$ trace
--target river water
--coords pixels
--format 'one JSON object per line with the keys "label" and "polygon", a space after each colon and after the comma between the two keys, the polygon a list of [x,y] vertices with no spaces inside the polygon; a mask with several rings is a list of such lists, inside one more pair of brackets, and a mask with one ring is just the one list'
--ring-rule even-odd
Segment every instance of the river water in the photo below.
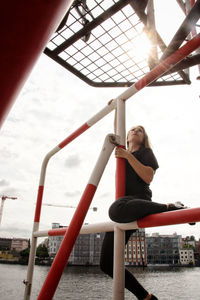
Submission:
{"label": "river water", "polygon": [[[159,300],[200,300],[200,268],[148,268],[144,270],[137,268],[130,268],[130,269],[149,292],[153,293],[157,296]],[[101,272],[98,267],[75,267],[69,266],[64,272],[59,285],[53,299],[56,300],[63,300],[67,299],[74,300],[93,300],[97,299],[106,300],[112,300],[112,280]],[[0,300],[19,300],[23,299],[24,285],[22,282],[26,277],[27,266],[16,265],[0,264]],[[33,286],[32,295],[31,299],[35,300],[48,273],[49,267],[43,266],[35,266]],[[130,292],[126,291],[125,296],[125,300],[131,300],[136,299]]]}

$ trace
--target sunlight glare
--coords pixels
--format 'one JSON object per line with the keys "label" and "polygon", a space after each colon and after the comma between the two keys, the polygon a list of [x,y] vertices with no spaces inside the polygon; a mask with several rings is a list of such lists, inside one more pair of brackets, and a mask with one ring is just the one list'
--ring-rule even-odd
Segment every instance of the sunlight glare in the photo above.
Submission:
{"label": "sunlight glare", "polygon": [[152,47],[152,45],[148,38],[144,32],[141,33],[141,34],[137,36],[134,40],[134,43],[132,49],[130,49],[128,53],[132,58],[141,60],[148,59],[148,57]]}

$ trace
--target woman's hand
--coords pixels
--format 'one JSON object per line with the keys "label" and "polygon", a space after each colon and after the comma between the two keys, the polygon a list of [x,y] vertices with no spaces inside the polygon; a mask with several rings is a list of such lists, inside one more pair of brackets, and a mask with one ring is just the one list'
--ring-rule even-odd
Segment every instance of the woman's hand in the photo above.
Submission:
{"label": "woman's hand", "polygon": [[131,153],[127,150],[120,147],[117,147],[115,150],[115,156],[118,158],[123,158],[128,160],[129,156],[130,158]]}

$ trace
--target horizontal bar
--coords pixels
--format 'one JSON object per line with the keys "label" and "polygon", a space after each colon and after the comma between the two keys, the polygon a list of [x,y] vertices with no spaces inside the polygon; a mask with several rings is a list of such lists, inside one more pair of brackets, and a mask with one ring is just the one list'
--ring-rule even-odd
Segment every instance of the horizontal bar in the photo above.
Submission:
{"label": "horizontal bar", "polygon": [[[142,228],[146,228],[162,226],[173,225],[188,223],[200,222],[200,207],[196,208],[182,209],[174,211],[166,212],[155,214],[150,215],[141,219],[140,220],[128,223],[123,223],[109,222],[99,223],[93,224],[83,225],[80,231],[80,234],[87,234],[92,233],[107,232],[114,231],[114,227],[117,226],[123,230],[128,230]],[[65,234],[67,230],[67,226],[66,228],[54,229],[47,230],[43,231],[35,231],[33,235],[35,237],[57,236],[61,236]]]}

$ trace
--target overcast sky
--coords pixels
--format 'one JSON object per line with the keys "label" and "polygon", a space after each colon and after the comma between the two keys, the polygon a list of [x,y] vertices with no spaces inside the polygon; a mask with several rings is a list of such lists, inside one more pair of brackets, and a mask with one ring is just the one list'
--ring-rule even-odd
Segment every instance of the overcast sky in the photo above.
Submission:
{"label": "overcast sky", "polygon": [[[32,229],[41,166],[44,156],[53,148],[106,105],[109,100],[119,95],[125,89],[113,88],[94,88],[89,86],[47,57],[42,54],[15,103],[4,124],[0,134],[0,194],[19,198],[15,200],[6,200],[4,209],[0,237],[30,237]],[[199,137],[200,131],[200,94],[199,83],[196,79],[198,72],[197,67],[192,67],[191,72],[192,85],[146,88],[127,101],[127,129],[134,125],[142,124],[146,129],[160,166],[156,173],[151,187],[153,192],[153,201],[164,203],[179,201],[190,207],[198,207],[200,199],[199,184],[199,172],[200,160],[199,153],[200,141]],[[48,165],[43,203],[76,206],[87,183],[96,161],[106,135],[113,132],[113,111],[111,114],[88,130],[79,138],[55,155]],[[109,221],[107,212],[115,196],[115,158],[112,154],[91,206],[98,208],[97,212],[90,210],[84,221],[90,223]],[[51,227],[51,223],[58,222],[64,225],[68,225],[74,212],[73,208],[50,207],[44,206],[42,210],[40,229],[47,229]],[[184,236],[193,235],[200,238],[200,225],[192,226],[186,224],[182,225],[154,228],[146,230],[147,233],[158,232],[165,234],[171,234],[175,232]],[[159,18],[165,17],[160,14]]]}

